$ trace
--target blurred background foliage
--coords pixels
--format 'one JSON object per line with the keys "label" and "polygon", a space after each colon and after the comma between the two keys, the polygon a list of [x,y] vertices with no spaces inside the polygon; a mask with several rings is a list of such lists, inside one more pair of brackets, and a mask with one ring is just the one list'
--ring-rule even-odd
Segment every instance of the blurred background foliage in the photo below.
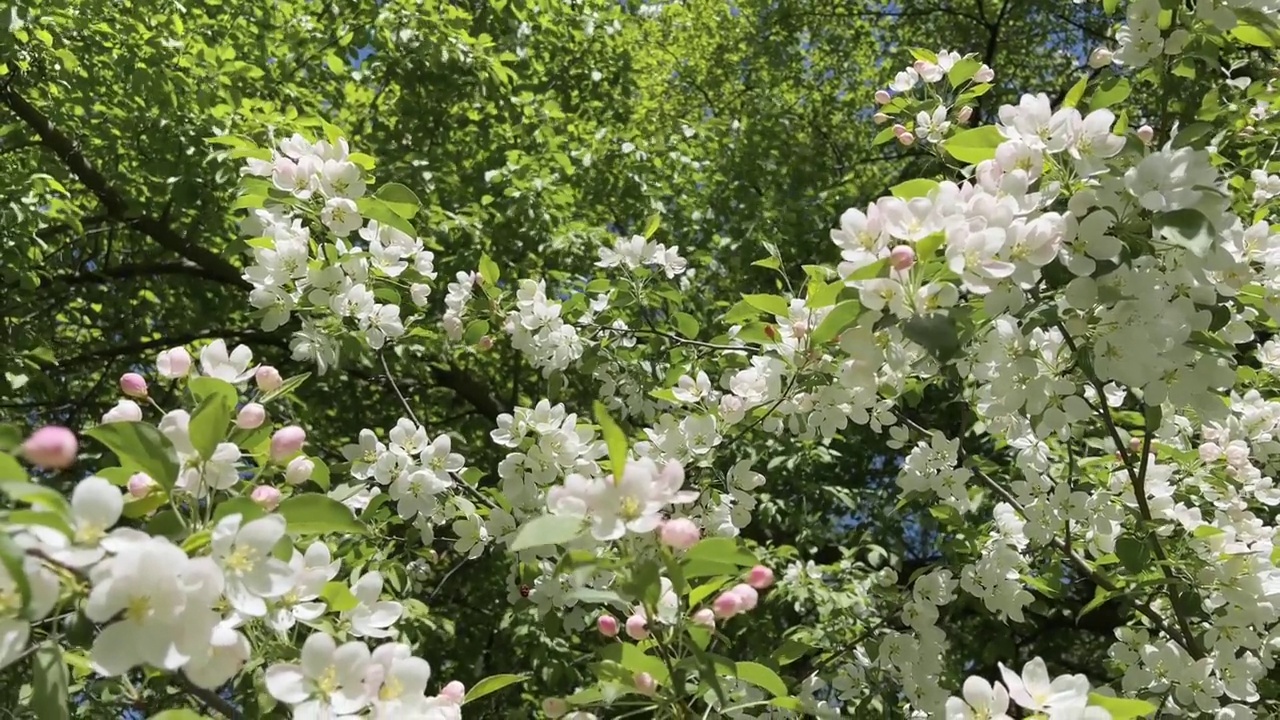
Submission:
{"label": "blurred background foliage", "polygon": [[[778,292],[779,274],[750,264],[775,249],[795,283],[804,281],[800,266],[838,258],[827,234],[845,208],[866,204],[906,177],[936,170],[925,152],[892,144],[873,146],[872,94],[910,61],[910,46],[976,53],[997,71],[996,85],[976,109],[980,119],[1026,90],[1061,97],[1081,74],[1084,56],[1110,32],[1095,6],[1051,0],[692,0],[641,3],[637,0],[271,0],[23,0],[0,15],[0,364],[0,419],[27,427],[45,423],[90,424],[115,401],[119,373],[149,365],[160,349],[221,337],[246,344],[289,376],[310,369],[288,359],[288,331],[262,332],[247,302],[233,193],[240,163],[205,139],[230,132],[258,139],[295,130],[300,118],[321,117],[346,131],[353,147],[378,159],[377,180],[403,182],[422,197],[426,219],[417,223],[439,243],[437,304],[455,272],[473,270],[483,252],[497,260],[506,279],[544,276],[565,285],[592,274],[598,248],[616,234],[638,232],[648,215],[662,214],[661,241],[680,247],[698,273],[682,309],[710,327],[743,292]],[[793,559],[837,566],[831,578],[855,578],[868,565],[898,563],[902,580],[948,550],[940,520],[895,512],[894,451],[852,425],[841,441],[827,446],[748,435],[736,450],[768,478],[763,503],[745,534]],[[439,677],[472,682],[491,673],[532,671],[530,696],[572,692],[593,639],[552,634],[511,585],[505,558],[488,556],[465,563],[442,541],[426,581],[401,580],[426,609],[406,628]],[[502,453],[487,438],[497,414],[550,395],[548,381],[501,342],[493,350],[450,356],[435,351],[387,356],[395,377],[430,431],[450,430],[470,463],[492,473]],[[955,643],[955,668],[990,673],[997,657],[1014,666],[1039,653],[1061,668],[1106,679],[1104,667],[1078,667],[1077,657],[1100,657],[1119,615],[1098,611],[1081,627],[1069,616],[1036,616],[1014,633],[962,599],[940,621]],[[378,359],[368,355],[303,386],[292,410],[321,454],[333,455],[363,427],[388,428],[403,414]],[[865,631],[856,617],[818,601],[770,605],[769,632],[740,638],[743,652],[770,652],[788,627],[821,621],[833,648]],[[600,389],[585,372],[557,390],[557,398],[582,411]],[[955,428],[946,397],[927,397],[919,405],[923,425]],[[528,717],[507,695],[476,717]],[[1087,604],[1093,589],[1074,585],[1068,591]],[[82,711],[118,718],[122,705]]]}

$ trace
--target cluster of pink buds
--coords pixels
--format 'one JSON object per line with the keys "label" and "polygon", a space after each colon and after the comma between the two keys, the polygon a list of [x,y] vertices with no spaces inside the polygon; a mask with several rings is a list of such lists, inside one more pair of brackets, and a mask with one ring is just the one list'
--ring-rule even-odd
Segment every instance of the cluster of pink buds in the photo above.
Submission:
{"label": "cluster of pink buds", "polygon": [[[962,56],[955,52],[945,50],[935,54],[924,50],[912,50],[916,62],[897,74],[888,88],[875,92],[875,100],[879,108],[873,117],[876,124],[895,123],[876,137],[876,144],[894,139],[906,147],[920,140],[936,144],[942,141],[955,127],[965,125],[972,118],[973,108],[969,103],[989,90],[995,72],[972,54]],[[944,82],[946,87],[930,87]]]}
{"label": "cluster of pink buds", "polygon": [[[708,608],[700,608],[689,617],[693,623],[714,629],[717,619],[724,620],[752,610],[758,605],[760,592],[772,586],[775,578],[771,568],[758,564],[749,571],[743,581],[718,595]],[[647,620],[642,614],[633,614],[623,623],[606,612],[597,618],[596,628],[604,637],[615,638],[623,629],[632,640],[640,641],[648,638],[650,634]]]}

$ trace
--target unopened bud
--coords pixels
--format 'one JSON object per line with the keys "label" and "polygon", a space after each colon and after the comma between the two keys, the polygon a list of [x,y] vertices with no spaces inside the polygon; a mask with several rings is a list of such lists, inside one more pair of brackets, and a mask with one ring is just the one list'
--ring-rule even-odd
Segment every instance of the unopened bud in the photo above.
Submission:
{"label": "unopened bud", "polygon": [[634,640],[643,640],[649,637],[649,633],[646,620],[643,616],[637,615],[632,615],[627,620],[625,626],[627,635]]}
{"label": "unopened bud", "polygon": [[616,637],[619,632],[619,623],[612,615],[604,614],[597,619],[597,628],[600,633],[606,637]]}
{"label": "unopened bud", "polygon": [[130,372],[122,375],[119,380],[119,384],[123,394],[133,397],[146,397],[148,393],[148,389],[146,381],[140,374]]}
{"label": "unopened bud", "polygon": [[642,694],[651,696],[655,694],[657,684],[655,678],[650,674],[646,672],[634,674],[633,681],[638,691]]}
{"label": "unopened bud", "polygon": [[878,112],[873,115],[873,121],[878,125],[882,125],[890,120],[890,116],[882,112]]}
{"label": "unopened bud", "polygon": [[553,720],[562,717],[568,712],[569,708],[568,704],[564,699],[556,697],[557,698],[546,698],[542,701],[541,706],[544,714]]}
{"label": "unopened bud", "polygon": [[1113,53],[1108,49],[1104,47],[1097,47],[1091,54],[1088,61],[1089,66],[1094,69],[1100,69],[1108,66],[1112,63]]}
{"label": "unopened bud", "polygon": [[459,681],[454,680],[445,685],[441,690],[440,695],[453,701],[460,704],[464,701],[466,693],[465,685]]}
{"label": "unopened bud", "polygon": [[874,95],[875,102],[880,105],[888,104],[891,100],[891,96],[886,90],[877,90]]}
{"label": "unopened bud", "polygon": [[127,487],[129,494],[136,499],[144,498],[157,484],[150,476],[145,473],[140,472],[132,475],[128,480]]}
{"label": "unopened bud", "polygon": [[916,256],[914,249],[908,245],[898,245],[893,248],[890,253],[890,264],[893,269],[900,271],[904,271],[909,269],[915,264]]}
{"label": "unopened bud", "polygon": [[973,113],[973,109],[972,106],[963,106],[957,114],[957,121],[961,124],[967,124],[971,118]]}
{"label": "unopened bud", "polygon": [[486,335],[480,338],[477,342],[477,346],[480,350],[485,351],[492,349],[494,342],[493,337]]}
{"label": "unopened bud", "polygon": [[731,591],[726,591],[717,597],[713,602],[712,606],[715,616],[719,618],[729,618],[737,614],[741,609],[741,600],[736,594]]}
{"label": "unopened bud", "polygon": [[267,511],[274,511],[279,504],[281,499],[281,492],[275,488],[270,486],[263,485],[255,488],[251,493],[250,498],[257,504]]}
{"label": "unopened bud", "polygon": [[897,136],[897,140],[904,146],[908,146],[912,145],[915,141],[915,137],[911,132],[907,132]]}
{"label": "unopened bud", "polygon": [[272,460],[276,462],[282,462],[296,454],[300,451],[306,440],[306,432],[298,426],[289,426],[276,431],[271,440],[270,447],[270,455]]}
{"label": "unopened bud", "polygon": [[264,423],[266,418],[266,413],[265,409],[261,404],[255,403],[248,403],[241,408],[237,414],[236,424],[239,429],[250,430],[256,429]]}
{"label": "unopened bud", "polygon": [[714,628],[715,624],[715,614],[710,608],[704,608],[695,612],[691,617],[693,623],[710,628]]}
{"label": "unopened bud", "polygon": [[305,456],[299,456],[291,460],[286,467],[285,472],[285,479],[287,483],[294,486],[302,484],[311,478],[315,469],[315,465],[313,461]]}
{"label": "unopened bud", "polygon": [[66,427],[58,426],[45,426],[35,431],[22,445],[22,454],[31,464],[46,469],[64,469],[74,464],[78,451],[78,442],[74,433]]}
{"label": "unopened bud", "polygon": [[270,392],[279,388],[283,383],[283,379],[278,371],[273,366],[260,366],[255,372],[255,380],[258,388],[264,392]]}
{"label": "unopened bud", "polygon": [[1154,138],[1154,129],[1148,125],[1143,125],[1137,129],[1136,133],[1138,138],[1145,144],[1147,145],[1151,144]]}
{"label": "unopened bud", "polygon": [[757,565],[751,569],[748,575],[747,583],[758,590],[762,590],[771,586],[774,581],[774,572],[769,568],[762,565]]}

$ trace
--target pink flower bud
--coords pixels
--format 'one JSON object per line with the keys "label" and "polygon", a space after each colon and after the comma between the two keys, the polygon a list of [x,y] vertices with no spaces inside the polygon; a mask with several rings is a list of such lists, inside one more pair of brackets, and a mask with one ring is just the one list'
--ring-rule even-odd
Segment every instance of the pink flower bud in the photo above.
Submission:
{"label": "pink flower bud", "polygon": [[655,694],[657,685],[655,678],[647,672],[642,672],[634,675],[633,680],[634,684],[638,691],[642,694],[651,696]]}
{"label": "pink flower bud", "polygon": [[746,612],[752,610],[757,606],[759,597],[757,591],[749,585],[745,583],[739,583],[729,591],[738,597],[741,612]]}
{"label": "pink flower bud", "polygon": [[139,374],[130,372],[122,375],[119,380],[119,386],[124,394],[133,397],[146,397],[148,392],[146,380]]}
{"label": "pink flower bud", "polygon": [[568,703],[563,698],[545,698],[541,704],[543,713],[553,720],[561,717],[567,713],[569,709]]}
{"label": "pink flower bud", "polygon": [[265,422],[266,416],[265,408],[261,404],[255,403],[248,403],[241,408],[237,414],[236,423],[238,428],[246,430],[252,430],[259,427]]}
{"label": "pink flower bud", "polygon": [[886,122],[890,119],[890,116],[882,112],[878,112],[873,115],[873,121],[878,125],[884,124]]}
{"label": "pink flower bud", "polygon": [[1142,445],[1142,438],[1132,437],[1129,442],[1129,447],[1130,451],[1135,452],[1140,452]]}
{"label": "pink flower bud", "polygon": [[645,640],[649,635],[646,619],[640,615],[632,615],[626,620],[625,627],[627,635],[634,640]]}
{"label": "pink flower bud", "polygon": [[481,337],[477,344],[477,346],[480,350],[485,351],[492,349],[494,342],[493,337],[486,335]]}
{"label": "pink flower bud", "polygon": [[271,459],[276,462],[282,462],[296,454],[300,451],[306,440],[306,432],[298,426],[287,426],[276,431],[271,439],[270,452]]}
{"label": "pink flower bud", "polygon": [[1100,69],[1108,66],[1112,63],[1113,53],[1108,49],[1104,47],[1097,47],[1091,54],[1088,61],[1088,65],[1094,69]]}
{"label": "pink flower bud", "polygon": [[741,599],[731,591],[720,594],[713,602],[712,606],[716,617],[721,618],[729,618],[737,614],[741,608]]}
{"label": "pink flower bud", "polygon": [[33,465],[46,469],[64,469],[74,464],[78,450],[78,442],[74,433],[65,427],[49,425],[39,429],[26,439],[21,448],[23,456]]}
{"label": "pink flower bud", "polygon": [[963,106],[957,114],[957,121],[961,124],[967,124],[973,113],[973,108],[970,106]]}
{"label": "pink flower bud", "polygon": [[989,83],[994,79],[995,75],[994,70],[985,64],[973,75],[973,80],[979,83]]}
{"label": "pink flower bud", "polygon": [[157,356],[157,367],[160,375],[168,379],[178,379],[186,376],[190,370],[192,362],[192,358],[185,348],[178,347],[163,351]]}
{"label": "pink flower bud", "polygon": [[714,628],[715,624],[715,616],[713,611],[708,608],[704,608],[695,612],[691,617],[693,623],[710,628]]}
{"label": "pink flower bud", "polygon": [[270,392],[279,388],[283,383],[283,379],[279,372],[274,367],[265,365],[257,368],[255,375],[255,379],[258,389],[264,392]]}
{"label": "pink flower bud", "polygon": [[287,483],[294,486],[302,484],[311,478],[314,472],[315,464],[312,460],[304,456],[299,456],[292,459],[285,468],[285,479]]}
{"label": "pink flower bud", "polygon": [[909,134],[909,132],[904,125],[900,124],[895,124],[892,129],[893,134],[896,136],[900,136],[905,134]]}
{"label": "pink flower bud", "polygon": [[913,65],[918,74],[923,75],[930,72],[934,68],[934,64],[923,60],[916,60]]}
{"label": "pink flower bud", "polygon": [[1136,133],[1138,138],[1145,144],[1150,145],[1154,138],[1154,129],[1148,125],[1143,125],[1137,129]]}
{"label": "pink flower bud", "polygon": [[265,510],[270,511],[274,510],[279,505],[281,498],[281,492],[275,488],[270,486],[262,485],[255,488],[251,493],[250,498]]}
{"label": "pink flower bud", "polygon": [[687,518],[676,518],[664,523],[660,532],[660,538],[662,543],[676,550],[686,550],[694,546],[700,540],[700,531],[697,525]]}
{"label": "pink flower bud", "polygon": [[908,245],[898,245],[891,250],[890,257],[890,264],[893,269],[900,271],[904,271],[909,269],[915,264],[916,258],[914,249]]}
{"label": "pink flower bud", "polygon": [[128,480],[127,487],[129,494],[133,497],[139,499],[147,496],[150,492],[157,484],[148,474],[140,472],[132,475]]}
{"label": "pink flower bud", "polygon": [[891,96],[886,90],[877,90],[874,95],[875,102],[880,105],[888,104],[891,100]]}
{"label": "pink flower bud", "polygon": [[748,575],[747,582],[749,585],[758,590],[762,590],[771,586],[774,582],[774,572],[769,568],[762,565],[757,565],[751,569]]}
{"label": "pink flower bud", "polygon": [[897,136],[897,140],[904,146],[908,146],[912,145],[915,141],[915,137],[911,132],[907,132]]}
{"label": "pink flower bud", "polygon": [[597,618],[597,628],[602,635],[609,638],[616,637],[619,632],[619,624],[616,618],[608,614],[604,614]]}
{"label": "pink flower bud", "polygon": [[456,680],[448,683],[440,692],[440,696],[447,698],[459,704],[464,701],[466,693],[466,689],[464,684]]}

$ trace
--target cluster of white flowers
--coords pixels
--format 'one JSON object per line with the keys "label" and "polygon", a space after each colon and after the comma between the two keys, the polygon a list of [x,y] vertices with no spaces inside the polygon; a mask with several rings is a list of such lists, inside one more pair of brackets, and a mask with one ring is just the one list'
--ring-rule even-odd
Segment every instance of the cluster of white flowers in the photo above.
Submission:
{"label": "cluster of white flowers", "polygon": [[540,368],[547,377],[554,371],[566,369],[583,354],[583,342],[575,326],[561,318],[561,304],[549,301],[546,295],[545,281],[522,280],[517,291],[516,309],[507,316],[506,331],[511,335],[513,347],[525,353],[535,367]]}
{"label": "cluster of white flowers", "polygon": [[1010,701],[1018,708],[1042,714],[1050,720],[1109,720],[1113,716],[1103,707],[1090,705],[1090,684],[1087,677],[1079,674],[1065,675],[1051,678],[1042,659],[1037,657],[1025,664],[1020,675],[1000,664],[1003,682],[990,683],[981,677],[971,676],[964,682],[962,698],[951,697],[946,700],[946,720],[975,720],[980,717],[995,720],[1011,720]]}
{"label": "cluster of white flowers", "polygon": [[660,469],[648,457],[628,461],[619,479],[571,474],[562,483],[547,490],[547,507],[554,514],[582,517],[590,521],[592,536],[599,541],[615,540],[629,533],[650,533],[658,527],[663,518],[662,512],[667,506],[691,503],[699,497],[697,492],[683,490],[684,469],[678,462],[669,462]]}
{"label": "cluster of white flowers", "polygon": [[600,260],[595,264],[599,267],[608,268],[619,267],[629,271],[644,267],[651,267],[664,273],[667,278],[673,278],[684,273],[687,268],[687,261],[679,255],[679,246],[667,247],[663,244],[653,242],[638,234],[629,238],[619,237],[613,248],[603,247],[599,250]]}
{"label": "cluster of white flowers", "polygon": [[498,470],[504,496],[512,506],[518,519],[522,519],[541,510],[545,505],[545,489],[570,474],[594,477],[601,473],[597,460],[606,454],[607,449],[590,426],[580,422],[576,414],[567,412],[564,405],[542,400],[532,408],[516,407],[512,414],[502,414],[497,419],[497,428],[491,432],[492,439],[500,446],[512,449],[500,464]]}
{"label": "cluster of white flowers", "polygon": [[[922,51],[912,51],[918,60],[897,74],[888,87],[892,92],[881,90],[876,92],[875,100],[883,108],[873,116],[877,124],[887,123],[899,112],[915,110],[914,120],[905,119],[892,127],[892,134],[902,145],[911,145],[918,139],[934,144],[942,143],[954,129],[967,123],[972,115],[973,107],[965,104],[986,90],[995,77],[994,71],[973,54],[963,56],[953,51],[943,50],[935,54]],[[937,86],[945,79],[954,93],[953,99],[959,106],[954,113],[946,102],[941,102]],[[919,102],[908,104],[912,99]]]}
{"label": "cluster of white flowers", "polygon": [[[375,215],[390,206],[375,198],[367,198],[363,169],[352,160],[346,140],[309,142],[298,134],[282,141],[270,160],[250,158],[242,172],[246,175],[270,179],[269,190],[284,196],[272,196],[241,223],[254,257],[243,276],[253,285],[249,301],[262,312],[263,329],[273,330],[287,323],[295,311],[303,315],[303,329],[296,333],[292,346],[295,359],[316,361],[322,373],[338,361],[338,336],[353,328],[370,347],[377,349],[406,332],[398,296],[392,285],[408,286],[414,305],[425,306],[436,274],[433,253],[424,248],[424,242],[385,222],[363,216],[361,208],[377,202]],[[317,222],[331,238],[313,237],[312,222]],[[351,240],[353,231],[360,240]]]}

